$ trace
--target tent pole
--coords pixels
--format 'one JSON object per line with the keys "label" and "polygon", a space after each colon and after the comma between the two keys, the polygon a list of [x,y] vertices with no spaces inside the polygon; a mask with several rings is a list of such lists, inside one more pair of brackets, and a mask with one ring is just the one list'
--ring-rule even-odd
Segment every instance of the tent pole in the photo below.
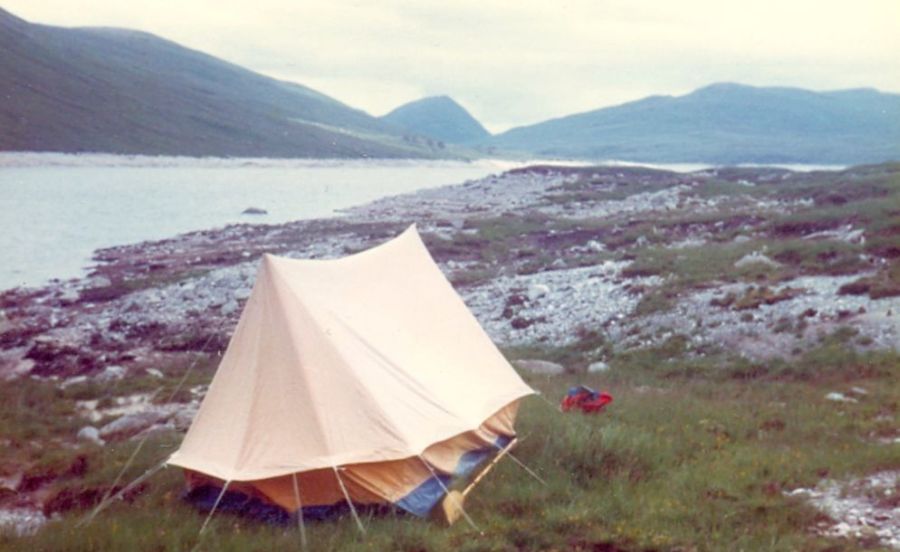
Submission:
{"label": "tent pole", "polygon": [[211,510],[200,529],[197,542],[190,552],[196,552],[199,548],[202,542],[202,537],[213,515],[224,495],[231,481],[227,480],[224,484]]}
{"label": "tent pole", "polygon": [[202,535],[205,531],[214,513],[221,501],[231,481],[229,480],[224,482],[224,484],[211,510],[203,524],[199,532],[199,535]]}
{"label": "tent pole", "polygon": [[362,524],[357,512],[354,506],[340,475],[339,470],[336,466],[332,467],[337,478],[341,489],[350,508],[353,515],[355,521],[359,529],[362,534],[366,534],[366,530]]}
{"label": "tent pole", "polygon": [[299,491],[299,487],[296,473],[292,473],[294,495],[297,503],[297,513],[298,521],[301,537],[301,546],[304,551],[307,547],[307,541],[305,529],[305,523],[303,513],[302,504]]}
{"label": "tent pole", "polygon": [[465,510],[461,499],[457,498],[457,496],[452,494],[428,462],[420,455],[418,457],[420,460],[431,473],[438,482],[445,493],[445,496],[452,498],[469,525],[483,535],[484,533],[472,519]]}

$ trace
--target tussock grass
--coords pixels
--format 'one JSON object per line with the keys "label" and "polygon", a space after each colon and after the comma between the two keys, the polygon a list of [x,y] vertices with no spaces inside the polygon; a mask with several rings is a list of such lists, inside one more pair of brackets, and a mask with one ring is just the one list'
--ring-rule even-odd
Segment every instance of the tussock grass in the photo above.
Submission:
{"label": "tussock grass", "polygon": [[[881,444],[877,438],[900,434],[900,356],[895,352],[858,352],[849,344],[860,337],[845,329],[823,339],[818,347],[788,360],[753,362],[710,349],[701,357],[689,355],[686,336],[675,335],[658,348],[615,354],[603,335],[586,328],[575,345],[520,347],[506,351],[511,358],[542,358],[563,363],[572,373],[557,378],[533,378],[531,384],[554,404],[571,384],[582,383],[611,391],[616,400],[600,415],[564,414],[537,397],[525,401],[517,424],[523,441],[514,453],[547,480],[543,487],[510,461],[504,461],[470,496],[466,508],[484,533],[461,522],[450,528],[406,515],[366,517],[367,535],[359,535],[351,518],[306,524],[311,550],[491,551],[496,550],[669,550],[692,551],[745,550],[821,551],[869,549],[865,543],[824,539],[810,531],[821,515],[798,498],[785,496],[784,491],[820,481],[900,468],[900,447]],[[812,206],[787,213],[738,218],[675,212],[659,219],[616,224],[601,220],[557,220],[534,214],[466,221],[470,233],[428,244],[439,258],[478,262],[478,267],[457,277],[459,285],[482,283],[513,262],[522,271],[546,269],[553,260],[544,251],[561,251],[595,238],[608,245],[610,258],[633,260],[633,274],[660,274],[665,283],[648,293],[639,308],[642,313],[664,310],[683,292],[728,280],[771,286],[798,274],[846,274],[863,269],[861,253],[879,256],[885,261],[876,275],[857,284],[857,293],[894,293],[900,280],[894,260],[900,252],[900,164],[771,180],[751,188],[723,179],[706,181],[697,191],[703,197],[737,193],[778,200],[811,200]],[[0,477],[23,471],[48,497],[73,498],[58,516],[32,537],[0,536],[0,550],[69,551],[130,550],[176,551],[194,549],[205,516],[180,501],[184,481],[178,470],[164,470],[125,502],[116,503],[85,528],[75,525],[110,485],[136,444],[97,446],[75,442],[74,435],[84,422],[76,413],[76,401],[146,392],[158,387],[161,381],[137,375],[110,386],[86,384],[60,391],[52,382],[22,380],[0,389]],[[275,527],[228,515],[217,515],[199,546],[200,550],[300,550],[297,527]],[[171,434],[148,442],[124,480],[131,480],[169,455],[180,437]],[[865,230],[866,244],[801,239],[809,231],[848,225]],[[697,225],[713,233],[704,247],[669,250],[662,246],[678,231]],[[762,251],[783,263],[781,267],[755,266],[735,270],[734,262],[751,251]],[[562,191],[593,197],[611,192],[589,182],[594,169],[585,169],[585,178]],[[828,391],[850,392],[854,386],[866,389],[855,404],[826,401]],[[160,396],[168,396],[186,366],[160,366],[166,376]],[[209,381],[213,358],[193,373],[185,388]],[[585,375],[586,366],[598,357],[608,361],[610,372]],[[751,236],[751,242],[732,242],[736,234]],[[567,264],[592,261],[574,256]],[[581,195],[553,200],[583,200]]]}
{"label": "tussock grass", "polygon": [[[548,486],[534,481],[511,461],[504,461],[470,496],[466,508],[484,533],[480,534],[462,522],[450,528],[399,514],[366,518],[367,535],[360,536],[350,518],[307,524],[310,550],[832,550],[839,544],[813,535],[809,530],[820,515],[798,499],[785,496],[782,491],[814,484],[823,477],[841,477],[900,467],[900,449],[880,444],[872,437],[900,428],[900,357],[892,353],[859,354],[843,347],[850,335],[837,335],[792,364],[773,362],[747,377],[748,365],[724,357],[693,360],[681,356],[677,339],[661,348],[614,357],[610,373],[533,379],[532,384],[554,403],[571,384],[582,383],[610,390],[617,400],[600,415],[563,414],[539,398],[527,399],[518,424],[522,440],[515,454],[539,473]],[[75,527],[85,510],[76,507],[29,538],[0,537],[0,548],[11,550],[191,550],[205,516],[181,502],[182,477],[172,468],[156,476],[137,497],[111,506],[91,526]],[[273,527],[226,514],[214,518],[200,548],[206,550],[299,550],[299,530],[295,527]],[[82,479],[66,478],[57,485],[81,488],[109,484],[132,449],[132,444],[100,449],[83,445],[55,450],[57,466],[77,454],[86,455],[88,468]],[[148,443],[128,477],[135,477],[172,451],[177,435]],[[857,403],[834,403],[823,398],[829,390],[845,391],[859,385],[870,392]],[[861,549],[862,544],[842,542],[840,549]],[[49,430],[71,430],[64,423]]]}

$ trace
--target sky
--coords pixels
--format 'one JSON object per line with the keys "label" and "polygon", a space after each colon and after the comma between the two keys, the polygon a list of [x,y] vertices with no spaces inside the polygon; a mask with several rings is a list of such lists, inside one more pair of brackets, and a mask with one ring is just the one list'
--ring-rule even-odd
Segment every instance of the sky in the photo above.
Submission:
{"label": "sky", "polygon": [[317,1],[289,0],[0,0],[0,7],[32,22],[63,26],[116,26],[147,31],[271,76],[303,84],[378,116],[405,102],[432,95],[450,95],[493,132],[659,94],[680,95],[710,83],[728,81],[760,86],[792,86],[821,90],[868,87],[900,93],[900,0],[580,0],[576,1],[430,0]]}

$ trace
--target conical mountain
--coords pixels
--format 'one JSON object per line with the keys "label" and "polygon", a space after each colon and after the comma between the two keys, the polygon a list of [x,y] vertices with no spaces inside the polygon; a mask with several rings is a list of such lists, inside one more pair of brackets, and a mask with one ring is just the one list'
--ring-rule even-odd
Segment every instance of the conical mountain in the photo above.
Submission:
{"label": "conical mountain", "polygon": [[402,105],[382,117],[383,120],[416,133],[448,143],[457,144],[464,144],[487,138],[490,134],[471,114],[450,97],[446,96],[435,96],[421,99]]}

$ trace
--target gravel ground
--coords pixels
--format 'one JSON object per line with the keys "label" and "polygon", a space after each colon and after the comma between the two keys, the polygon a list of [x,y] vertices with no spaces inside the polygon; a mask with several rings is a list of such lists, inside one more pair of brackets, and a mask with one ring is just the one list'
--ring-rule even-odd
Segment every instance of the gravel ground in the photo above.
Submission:
{"label": "gravel ground", "polygon": [[11,533],[17,536],[25,536],[33,534],[48,520],[39,510],[26,508],[13,508],[11,509],[0,509],[0,534],[7,532]]}
{"label": "gravel ground", "polygon": [[821,522],[816,531],[825,536],[835,538],[855,538],[895,549],[900,550],[900,471],[884,471],[860,478],[844,481],[825,480],[814,488],[801,488],[791,491],[787,495],[802,497],[831,518],[834,522]]}

